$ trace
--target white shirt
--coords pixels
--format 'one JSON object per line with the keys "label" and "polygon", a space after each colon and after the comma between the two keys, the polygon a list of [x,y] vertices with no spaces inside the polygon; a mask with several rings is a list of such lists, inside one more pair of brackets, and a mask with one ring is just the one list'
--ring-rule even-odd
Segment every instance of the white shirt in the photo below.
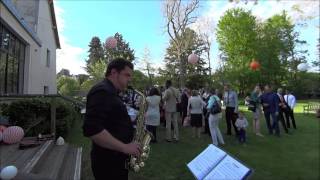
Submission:
{"label": "white shirt", "polygon": [[205,107],[206,103],[204,102],[200,96],[191,96],[188,101],[188,104],[187,109],[190,110],[190,114],[202,114],[203,110],[203,107]]}
{"label": "white shirt", "polygon": [[246,128],[248,126],[248,122],[246,118],[244,116],[242,119],[238,118],[235,123],[235,126],[239,128]]}
{"label": "white shirt", "polygon": [[161,98],[160,96],[154,95],[152,96],[148,96],[146,99],[148,106],[148,108],[146,112],[146,124],[149,125],[156,126],[160,125],[160,113],[159,106]]}
{"label": "white shirt", "polygon": [[287,103],[290,107],[291,109],[295,109],[294,108],[296,104],[296,98],[291,94],[287,94],[289,95],[284,95],[284,98]]}

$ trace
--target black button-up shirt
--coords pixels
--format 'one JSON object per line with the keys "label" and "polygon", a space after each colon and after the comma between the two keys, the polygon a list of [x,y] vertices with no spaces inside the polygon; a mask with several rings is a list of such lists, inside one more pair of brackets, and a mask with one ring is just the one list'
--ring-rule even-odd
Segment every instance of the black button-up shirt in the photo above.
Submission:
{"label": "black button-up shirt", "polygon": [[[86,112],[83,126],[83,130],[84,136],[89,137],[99,133],[105,129],[114,137],[124,143],[129,143],[132,141],[133,135],[134,130],[129,116],[125,105],[119,96],[117,91],[111,81],[106,79],[101,82],[95,85],[90,91],[87,96]],[[101,147],[93,142],[92,149],[92,154],[97,158],[110,157],[119,156],[123,157],[127,157],[127,156],[119,152],[114,151],[106,148]]]}

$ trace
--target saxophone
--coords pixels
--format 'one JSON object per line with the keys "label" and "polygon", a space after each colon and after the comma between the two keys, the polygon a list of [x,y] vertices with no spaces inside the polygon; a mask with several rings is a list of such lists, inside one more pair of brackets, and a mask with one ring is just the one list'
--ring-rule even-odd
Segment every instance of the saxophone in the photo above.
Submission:
{"label": "saxophone", "polygon": [[150,145],[149,145],[152,138],[152,134],[144,128],[145,118],[144,116],[147,109],[147,106],[146,99],[143,93],[139,91],[135,90],[136,93],[140,95],[141,99],[139,106],[139,111],[136,122],[136,128],[134,136],[133,141],[138,143],[141,145],[142,149],[142,153],[137,157],[131,155],[130,157],[129,164],[129,169],[135,171],[133,172],[138,172],[145,165],[144,161],[146,161],[149,156],[150,149]]}

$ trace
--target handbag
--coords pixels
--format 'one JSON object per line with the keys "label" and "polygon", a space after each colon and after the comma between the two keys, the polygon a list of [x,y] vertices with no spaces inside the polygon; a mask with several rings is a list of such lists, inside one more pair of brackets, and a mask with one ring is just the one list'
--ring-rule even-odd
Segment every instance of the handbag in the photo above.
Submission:
{"label": "handbag", "polygon": [[221,108],[220,104],[219,104],[217,99],[215,98],[214,97],[215,101],[213,105],[210,109],[210,113],[214,115],[215,114],[217,114],[221,112],[222,111]]}
{"label": "handbag", "polygon": [[184,127],[186,127],[190,126],[190,116],[186,116],[184,119],[183,124]]}

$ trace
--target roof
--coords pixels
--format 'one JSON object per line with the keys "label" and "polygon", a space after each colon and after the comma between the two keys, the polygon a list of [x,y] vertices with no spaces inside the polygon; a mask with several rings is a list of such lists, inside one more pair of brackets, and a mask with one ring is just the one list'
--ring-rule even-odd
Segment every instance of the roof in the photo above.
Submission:
{"label": "roof", "polygon": [[16,9],[14,5],[12,4],[11,0],[0,0],[3,4],[16,19],[22,26],[26,31],[39,46],[42,46],[42,42],[41,41],[34,31],[30,28],[28,24],[19,13]]}
{"label": "roof", "polygon": [[[0,0],[9,11],[17,20],[28,33],[35,41],[39,46],[42,46],[42,42],[41,41],[37,35],[30,27],[28,24],[16,9],[14,5],[12,4],[11,0]],[[57,47],[58,48],[60,49],[61,48],[59,38],[56,20],[55,16],[54,5],[53,0],[48,0],[52,22],[52,25],[54,33],[55,40]]]}
{"label": "roof", "polygon": [[60,49],[61,48],[59,38],[58,30],[55,16],[55,13],[53,0],[48,0],[50,8],[52,21],[53,25],[54,34],[57,47]]}

